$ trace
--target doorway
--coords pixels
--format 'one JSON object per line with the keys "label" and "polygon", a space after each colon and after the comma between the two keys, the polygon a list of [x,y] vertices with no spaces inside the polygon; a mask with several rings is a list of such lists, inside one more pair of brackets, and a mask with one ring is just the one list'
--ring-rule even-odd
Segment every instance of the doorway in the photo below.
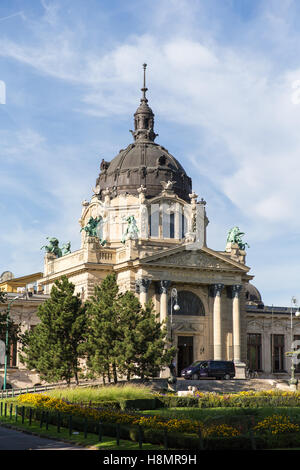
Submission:
{"label": "doorway", "polygon": [[178,336],[177,349],[178,347],[178,363],[177,376],[180,376],[181,370],[189,366],[193,361],[193,336]]}

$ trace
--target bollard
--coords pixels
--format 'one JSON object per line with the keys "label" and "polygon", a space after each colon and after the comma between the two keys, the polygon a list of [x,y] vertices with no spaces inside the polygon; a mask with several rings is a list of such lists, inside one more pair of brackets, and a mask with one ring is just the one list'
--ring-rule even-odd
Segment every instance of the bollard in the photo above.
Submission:
{"label": "bollard", "polygon": [[47,410],[46,415],[46,430],[48,430],[49,422],[49,413]]}
{"label": "bollard", "polygon": [[168,448],[168,442],[167,429],[164,429],[164,449],[167,450]]}
{"label": "bollard", "polygon": [[7,414],[7,404],[5,401],[4,410],[4,415],[6,418]]}
{"label": "bollard", "polygon": [[118,422],[116,425],[116,445],[119,446],[120,444],[120,425]]}
{"label": "bollard", "polygon": [[25,412],[25,408],[26,407],[22,406],[22,415],[21,413],[22,419],[22,424],[24,424]]}
{"label": "bollard", "polygon": [[85,416],[84,423],[84,438],[87,438],[87,419]]}
{"label": "bollard", "polygon": [[99,420],[99,426],[98,430],[99,428],[98,432],[99,442],[102,442],[102,435],[103,433],[102,424]]}
{"label": "bollard", "polygon": [[139,449],[142,449],[143,439],[143,435],[142,428],[139,424],[138,429],[138,437],[139,445]]}
{"label": "bollard", "polygon": [[57,414],[57,432],[60,433],[60,423],[61,417],[59,411]]}
{"label": "bollard", "polygon": [[72,435],[72,415],[70,415],[69,418],[69,435]]}
{"label": "bollard", "polygon": [[3,413],[3,402],[1,402],[0,410],[0,414],[2,417]]}
{"label": "bollard", "polygon": [[17,423],[18,415],[18,405],[16,405],[15,408],[15,420]]}
{"label": "bollard", "polygon": [[29,411],[29,424],[31,427],[32,421],[32,408],[30,408]]}
{"label": "bollard", "polygon": [[200,426],[198,431],[199,441],[199,449],[202,450],[203,450],[204,446],[203,444],[203,440],[201,428]]}
{"label": "bollard", "polygon": [[40,421],[40,427],[41,429],[43,424],[44,418],[44,411],[42,411]]}
{"label": "bollard", "polygon": [[11,402],[10,407],[10,421],[12,418],[13,405]]}

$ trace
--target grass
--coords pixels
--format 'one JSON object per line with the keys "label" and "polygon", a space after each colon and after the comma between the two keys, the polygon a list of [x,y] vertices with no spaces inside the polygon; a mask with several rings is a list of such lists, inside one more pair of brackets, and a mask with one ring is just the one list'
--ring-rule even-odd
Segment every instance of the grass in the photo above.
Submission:
{"label": "grass", "polygon": [[130,384],[124,385],[111,385],[95,387],[90,387],[84,388],[76,387],[68,389],[55,389],[47,392],[47,395],[66,400],[73,403],[89,403],[90,401],[93,403],[98,403],[104,401],[119,401],[125,399],[140,399],[153,397],[154,395],[150,388],[146,386]]}
{"label": "grass", "polygon": [[[116,438],[112,437],[103,436],[100,443],[97,434],[88,433],[86,439],[83,432],[74,433],[69,436],[69,430],[61,427],[59,432],[57,432],[57,427],[53,425],[49,424],[47,431],[45,425],[41,430],[40,426],[40,422],[34,421],[33,420],[31,426],[26,419],[23,425],[19,416],[19,421],[15,422],[14,417],[12,420],[8,417],[0,416],[0,425],[6,425],[15,429],[37,435],[41,437],[50,438],[81,446],[93,448],[95,450],[140,450],[137,442],[121,439],[118,446],[116,442]],[[163,446],[154,445],[147,443],[143,443],[142,450],[162,450]]]}

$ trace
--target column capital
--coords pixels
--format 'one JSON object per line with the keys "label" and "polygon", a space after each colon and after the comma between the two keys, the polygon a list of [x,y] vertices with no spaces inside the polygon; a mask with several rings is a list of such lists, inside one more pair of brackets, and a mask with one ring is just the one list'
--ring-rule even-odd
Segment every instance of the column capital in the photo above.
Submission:
{"label": "column capital", "polygon": [[160,283],[160,292],[166,294],[168,293],[168,290],[171,284],[171,281],[167,280],[161,280]]}
{"label": "column capital", "polygon": [[151,282],[151,280],[146,278],[139,278],[141,279],[137,279],[135,284],[136,286],[136,292],[139,293],[147,293]]}
{"label": "column capital", "polygon": [[222,291],[224,287],[224,284],[220,283],[218,283],[210,285],[210,292],[212,297],[221,296]]}
{"label": "column capital", "polygon": [[233,297],[238,298],[239,298],[241,291],[243,286],[241,284],[237,284],[232,286],[232,291]]}

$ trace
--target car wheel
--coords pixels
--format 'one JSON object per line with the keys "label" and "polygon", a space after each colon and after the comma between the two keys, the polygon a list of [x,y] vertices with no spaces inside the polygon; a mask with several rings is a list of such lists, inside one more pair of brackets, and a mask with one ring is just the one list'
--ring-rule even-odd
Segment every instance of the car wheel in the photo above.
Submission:
{"label": "car wheel", "polygon": [[231,378],[230,375],[231,374],[225,374],[224,378],[226,379],[224,380],[229,380]]}
{"label": "car wheel", "polygon": [[198,380],[198,375],[197,374],[193,374],[192,376],[192,380]]}

